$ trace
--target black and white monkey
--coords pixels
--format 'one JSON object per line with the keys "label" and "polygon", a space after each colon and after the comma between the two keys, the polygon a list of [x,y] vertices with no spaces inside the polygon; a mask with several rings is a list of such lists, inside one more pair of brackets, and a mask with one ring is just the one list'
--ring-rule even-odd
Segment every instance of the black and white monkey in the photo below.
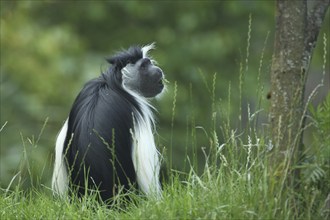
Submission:
{"label": "black and white monkey", "polygon": [[164,89],[164,73],[148,55],[149,50],[154,49],[154,43],[143,47],[135,46],[116,54],[107,60],[111,65],[108,70],[99,77],[86,83],[75,100],[68,118],[60,131],[56,141],[54,170],[52,181],[52,188],[55,194],[63,195],[70,190],[76,189],[79,195],[84,195],[85,191],[97,188],[103,201],[107,201],[121,190],[129,190],[133,185],[146,194],[159,197],[161,193],[159,178],[160,161],[158,152],[156,148],[153,134],[155,125],[153,114],[153,108],[147,99],[158,96]]}

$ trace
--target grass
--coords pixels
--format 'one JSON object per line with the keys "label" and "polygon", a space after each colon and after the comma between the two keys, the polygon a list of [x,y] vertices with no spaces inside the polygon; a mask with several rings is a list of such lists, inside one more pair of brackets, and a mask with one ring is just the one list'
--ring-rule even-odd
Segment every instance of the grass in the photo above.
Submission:
{"label": "grass", "polygon": [[[284,176],[271,170],[268,165],[267,142],[265,137],[258,137],[255,129],[248,128],[241,133],[229,128],[226,120],[224,120],[224,133],[227,138],[224,143],[219,143],[218,133],[212,128],[205,132],[209,140],[210,145],[208,150],[204,150],[205,162],[202,174],[197,175],[195,159],[186,158],[191,167],[187,173],[171,170],[169,179],[164,185],[163,198],[159,200],[153,199],[147,199],[135,193],[129,193],[133,202],[125,203],[120,194],[115,199],[116,204],[110,209],[105,205],[97,202],[97,193],[80,199],[75,198],[63,199],[53,197],[49,188],[36,182],[27,190],[23,190],[22,184],[23,180],[19,180],[16,186],[1,190],[0,201],[0,209],[1,219],[295,219],[327,219],[330,210],[325,207],[328,188],[323,189],[316,184],[321,184],[325,174],[314,177],[320,180],[313,183],[306,182],[303,190],[299,191],[286,187],[283,183]],[[324,117],[329,117],[328,110],[320,107],[314,114],[316,118],[318,113],[323,117],[320,123],[324,122]],[[37,140],[30,138],[28,142],[33,146],[38,144],[39,135]],[[251,121],[256,120],[255,114],[249,113]],[[33,170],[28,170],[27,176],[32,175]],[[23,160],[30,160],[25,153]],[[24,152],[29,147],[24,145]],[[26,161],[28,169],[32,169]],[[329,102],[325,107],[329,108]],[[20,174],[14,178],[20,178]],[[216,119],[212,116],[212,120]]]}
{"label": "grass", "polygon": [[[211,128],[203,128],[210,145],[203,151],[205,163],[201,164],[197,159],[196,131],[195,118],[191,118],[191,126],[187,124],[187,142],[192,143],[196,149],[192,149],[193,157],[186,157],[188,172],[182,172],[171,169],[172,158],[168,158],[169,163],[169,176],[163,187],[162,199],[157,200],[153,198],[148,199],[141,195],[134,193],[128,193],[133,202],[126,203],[122,195],[118,195],[114,200],[115,205],[110,209],[104,204],[96,202],[97,193],[79,199],[75,198],[63,199],[53,197],[50,189],[37,181],[32,181],[33,166],[29,163],[30,157],[26,154],[27,150],[26,142],[35,148],[45,127],[45,123],[37,139],[22,137],[24,149],[23,164],[28,168],[25,172],[33,184],[27,191],[23,186],[24,181],[21,174],[24,170],[23,166],[6,189],[0,189],[0,219],[164,219],[328,219],[330,215],[328,204],[330,204],[329,187],[329,160],[314,146],[310,147],[318,152],[319,157],[313,157],[312,162],[303,164],[302,171],[306,174],[302,180],[300,189],[294,189],[286,186],[284,181],[288,173],[280,173],[283,169],[270,168],[268,161],[271,155],[268,153],[270,145],[267,136],[258,131],[256,127],[256,121],[261,110],[253,112],[248,107],[248,126],[244,129],[239,130],[231,127],[230,114],[231,82],[228,87],[228,97],[229,105],[217,110],[217,100],[215,96],[217,74],[214,74],[211,86],[207,86],[210,93],[212,114],[209,118],[213,121]],[[329,146],[326,146],[330,139],[326,132],[321,132],[327,128],[323,120],[329,120],[330,98],[328,97],[327,104],[313,111],[313,122],[318,129],[319,136],[315,136],[316,145],[322,145],[324,149],[329,151]],[[176,101],[178,86],[175,82],[171,124],[172,130],[174,126],[175,109],[178,108]],[[243,64],[241,64],[240,79],[240,93],[243,93]],[[259,107],[262,94],[264,88],[257,88]],[[169,152],[172,154],[172,146],[174,141],[172,132]],[[262,61],[260,61],[258,80],[260,86],[260,76]],[[219,121],[215,115],[228,115]],[[219,143],[219,134],[225,139],[224,143]],[[197,170],[200,166],[204,169],[200,174]],[[186,153],[191,150],[186,145]],[[251,29],[251,17],[248,28]],[[6,126],[2,125],[0,133]],[[248,56],[245,61],[247,66]],[[251,31],[249,30],[249,40]],[[263,60],[263,51],[261,57]]]}
{"label": "grass", "polygon": [[[172,172],[170,180],[164,187],[163,198],[159,200],[153,199],[148,199],[132,193],[131,196],[134,202],[127,204],[124,209],[120,204],[111,210],[103,204],[96,202],[95,195],[85,197],[81,200],[74,198],[69,200],[54,198],[46,187],[34,187],[27,191],[23,191],[18,187],[12,191],[2,192],[0,199],[1,219],[198,219],[291,219],[295,218],[302,219],[325,219],[327,214],[323,206],[326,196],[316,190],[298,193],[289,188],[283,188],[280,180],[267,169],[267,157],[261,150],[264,144],[262,140],[253,143],[250,138],[246,144],[232,131],[232,137],[226,144],[218,145],[215,135],[213,141],[216,146],[216,154],[211,163],[211,155],[206,155],[207,161],[202,175],[197,175],[192,166],[189,173]],[[307,207],[301,210],[297,202],[306,203],[300,207]],[[120,195],[117,199],[119,204],[123,202]],[[221,161],[221,166],[214,165],[216,161]]]}

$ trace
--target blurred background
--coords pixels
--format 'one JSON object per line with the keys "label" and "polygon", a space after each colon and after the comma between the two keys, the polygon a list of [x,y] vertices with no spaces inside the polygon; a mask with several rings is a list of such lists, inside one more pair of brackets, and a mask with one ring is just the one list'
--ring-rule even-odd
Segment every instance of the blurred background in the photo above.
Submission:
{"label": "blurred background", "polygon": [[[248,108],[251,114],[258,111],[258,128],[262,131],[267,129],[267,114],[270,102],[266,99],[269,88],[269,77],[273,47],[275,5],[273,1],[126,1],[1,1],[1,67],[1,115],[0,188],[7,188],[12,179],[19,172],[24,186],[28,187],[36,181],[49,187],[54,157],[54,145],[57,134],[68,114],[76,96],[86,81],[99,76],[100,72],[109,67],[104,59],[117,51],[133,45],[145,45],[155,41],[158,48],[150,53],[165,73],[168,80],[167,92],[158,100],[152,101],[157,109],[157,145],[164,156],[165,164],[177,170],[185,170],[189,162],[186,157],[195,157],[198,163],[203,164],[203,151],[210,146],[210,137],[215,129],[220,143],[225,141],[224,127],[228,125],[239,133],[247,124]],[[323,34],[327,33],[326,43],[330,46],[329,17],[328,13],[313,57],[306,89],[307,96],[321,82],[323,69]],[[321,88],[313,102],[314,106],[322,101],[329,91],[329,61],[326,66],[325,87]]]}

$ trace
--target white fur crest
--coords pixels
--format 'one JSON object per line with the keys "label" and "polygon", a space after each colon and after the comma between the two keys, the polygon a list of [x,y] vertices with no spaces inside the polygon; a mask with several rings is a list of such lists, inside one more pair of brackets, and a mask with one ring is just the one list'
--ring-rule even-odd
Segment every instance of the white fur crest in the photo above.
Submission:
{"label": "white fur crest", "polygon": [[155,49],[155,42],[154,42],[150,44],[143,47],[142,47],[141,51],[142,51],[143,58],[147,58],[148,56],[148,52],[153,49]]}

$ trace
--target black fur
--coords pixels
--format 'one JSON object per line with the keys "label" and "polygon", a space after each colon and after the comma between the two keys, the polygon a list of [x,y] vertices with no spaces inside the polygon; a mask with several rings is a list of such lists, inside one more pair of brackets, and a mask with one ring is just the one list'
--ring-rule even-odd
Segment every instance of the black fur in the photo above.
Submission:
{"label": "black fur", "polygon": [[135,63],[140,59],[141,59],[143,54],[142,55],[141,47],[133,46],[128,49],[118,53],[115,55],[109,58],[107,58],[107,61],[111,64],[113,64],[116,68],[121,69],[130,63],[134,64]]}
{"label": "black fur", "polygon": [[133,115],[134,111],[142,112],[139,105],[135,99],[122,88],[122,78],[121,69],[129,63],[134,63],[142,58],[141,47],[132,47],[128,50],[117,54],[106,60],[113,65],[105,72],[101,76],[86,83],[84,87],[77,97],[72,107],[69,117],[68,128],[63,151],[67,165],[67,169],[73,189],[77,187],[79,195],[85,194],[85,184],[89,189],[98,188],[103,201],[110,199],[117,192],[119,186],[124,187],[124,191],[130,189],[132,185],[136,184],[136,176],[131,156],[132,140],[130,130],[133,126]]}

